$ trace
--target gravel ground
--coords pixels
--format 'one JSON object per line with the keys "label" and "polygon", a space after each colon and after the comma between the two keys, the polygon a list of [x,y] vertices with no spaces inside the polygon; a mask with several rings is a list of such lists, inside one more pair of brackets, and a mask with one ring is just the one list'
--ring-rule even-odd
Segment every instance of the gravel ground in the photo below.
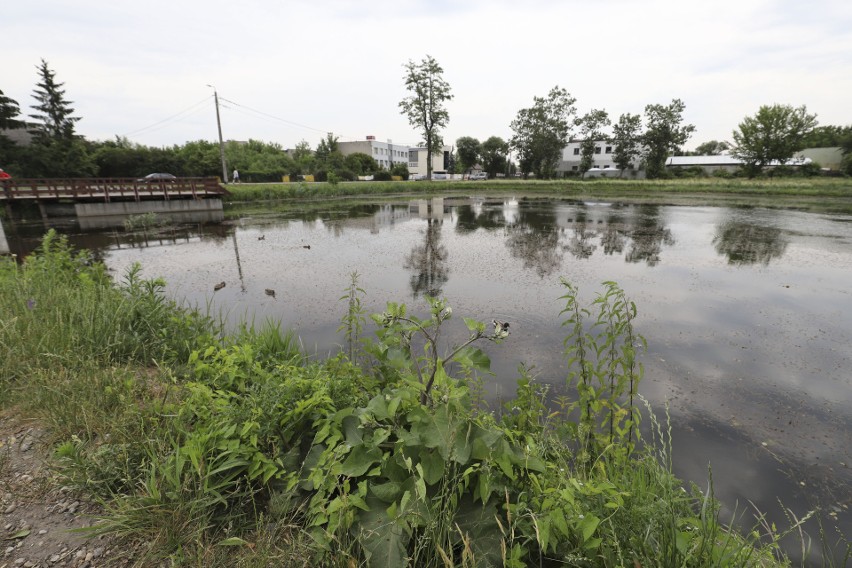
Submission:
{"label": "gravel ground", "polygon": [[61,479],[51,472],[47,462],[48,449],[41,441],[44,434],[37,426],[10,415],[0,415],[0,568],[35,568],[58,567],[91,568],[103,566],[116,567],[135,565],[134,547],[116,543],[111,538],[74,531],[93,525],[99,512],[97,505],[61,483]]}

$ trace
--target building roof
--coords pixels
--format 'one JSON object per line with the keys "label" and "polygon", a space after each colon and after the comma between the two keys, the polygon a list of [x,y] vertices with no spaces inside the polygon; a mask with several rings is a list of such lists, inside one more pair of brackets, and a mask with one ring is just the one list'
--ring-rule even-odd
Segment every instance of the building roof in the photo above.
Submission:
{"label": "building roof", "polygon": [[[705,167],[710,166],[741,166],[745,164],[743,160],[727,154],[719,155],[685,156],[671,156],[666,161],[666,166],[680,167],[701,166]],[[813,161],[808,158],[804,158],[796,156],[787,161],[785,165],[795,166],[807,164]],[[768,164],[770,166],[776,166],[783,165],[778,161],[773,161]]]}
{"label": "building roof", "polygon": [[730,155],[721,155],[684,156],[672,156],[667,159],[666,166],[676,166],[680,167],[695,166],[739,166],[743,164],[743,161]]}

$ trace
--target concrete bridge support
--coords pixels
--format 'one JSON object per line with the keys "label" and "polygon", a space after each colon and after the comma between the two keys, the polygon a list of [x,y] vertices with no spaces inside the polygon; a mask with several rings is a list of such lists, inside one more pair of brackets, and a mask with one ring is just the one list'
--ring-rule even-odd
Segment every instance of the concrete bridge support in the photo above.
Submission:
{"label": "concrete bridge support", "polygon": [[170,221],[179,223],[184,222],[221,222],[224,218],[222,199],[209,198],[205,199],[98,203],[81,203],[75,204],[75,210],[81,229],[104,228],[114,226],[121,226],[128,216],[150,213],[161,215]]}

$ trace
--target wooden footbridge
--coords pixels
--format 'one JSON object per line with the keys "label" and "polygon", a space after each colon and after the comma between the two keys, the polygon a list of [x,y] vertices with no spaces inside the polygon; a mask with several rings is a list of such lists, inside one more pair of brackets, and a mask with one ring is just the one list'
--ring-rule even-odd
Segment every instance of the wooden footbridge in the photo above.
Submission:
{"label": "wooden footbridge", "polygon": [[38,208],[42,218],[65,217],[71,216],[80,219],[83,226],[83,219],[110,217],[117,218],[151,212],[173,215],[200,214],[207,220],[221,220],[223,207],[221,198],[229,193],[215,177],[207,178],[186,177],[166,180],[143,180],[115,178],[37,179],[0,179],[0,202],[4,203],[8,216],[12,218],[34,206]]}
{"label": "wooden footbridge", "polygon": [[90,203],[97,202],[104,203],[134,201],[166,201],[178,199],[193,199],[220,198],[228,193],[217,178],[184,177],[171,180],[140,181],[135,179],[115,178],[34,179],[19,179],[13,178],[0,180],[0,200],[7,204],[28,202],[49,203]]}

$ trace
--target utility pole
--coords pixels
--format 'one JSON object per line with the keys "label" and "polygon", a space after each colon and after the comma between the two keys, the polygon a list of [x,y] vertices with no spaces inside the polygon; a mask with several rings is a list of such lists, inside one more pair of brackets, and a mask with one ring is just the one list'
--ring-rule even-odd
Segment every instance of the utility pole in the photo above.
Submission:
{"label": "utility pole", "polygon": [[207,86],[214,89],[214,96],[219,142],[220,154],[222,169],[222,178],[224,183],[228,183],[228,178],[224,147],[220,117],[218,98],[216,88],[212,85],[207,84]]}

